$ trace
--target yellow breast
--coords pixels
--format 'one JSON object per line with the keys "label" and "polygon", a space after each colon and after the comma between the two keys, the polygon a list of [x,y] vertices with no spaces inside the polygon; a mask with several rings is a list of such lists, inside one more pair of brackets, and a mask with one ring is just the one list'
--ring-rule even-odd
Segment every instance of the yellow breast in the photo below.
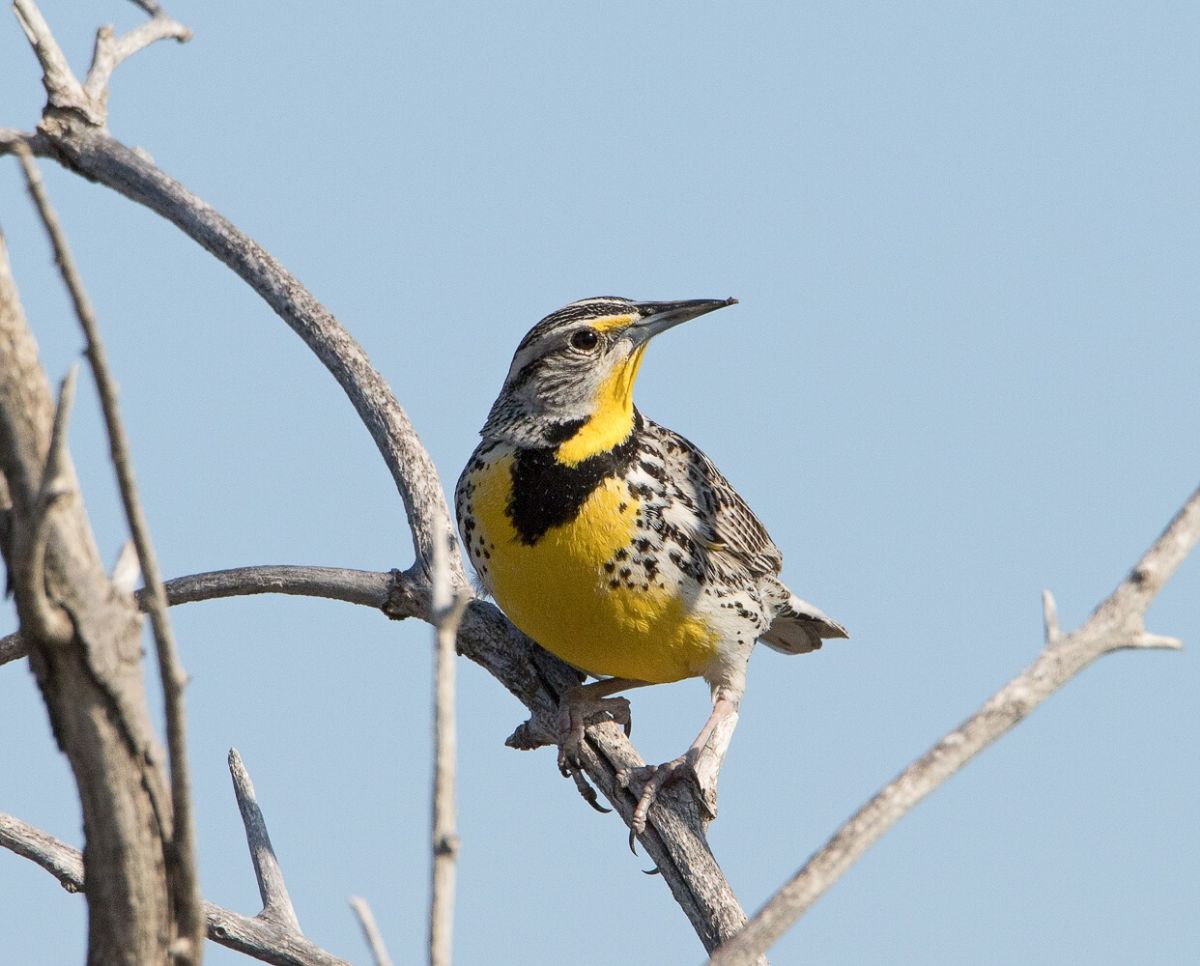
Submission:
{"label": "yellow breast", "polygon": [[702,618],[690,612],[686,596],[670,585],[621,579],[618,554],[628,548],[637,530],[638,501],[618,479],[606,479],[588,496],[573,519],[550,528],[531,545],[521,541],[506,512],[512,490],[513,455],[503,455],[471,474],[471,509],[477,536],[467,544],[483,581],[502,609],[521,630],[570,664],[595,675],[616,676],[657,683],[700,675],[715,653],[719,638]]}

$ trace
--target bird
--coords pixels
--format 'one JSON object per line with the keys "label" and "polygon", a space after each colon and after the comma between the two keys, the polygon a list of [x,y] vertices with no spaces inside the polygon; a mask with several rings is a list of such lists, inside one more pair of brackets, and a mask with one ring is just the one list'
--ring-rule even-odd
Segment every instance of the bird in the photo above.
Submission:
{"label": "bird", "polygon": [[[650,340],[682,323],[737,303],[733,298],[654,302],[607,296],[573,301],[543,318],[520,340],[503,384],[456,486],[455,504],[461,538],[482,587],[517,627],[547,650],[597,681],[571,688],[560,698],[557,721],[560,770],[579,779],[580,752],[587,727],[599,720],[615,720],[630,729],[629,699],[614,695],[635,688],[701,676],[710,687],[712,708],[701,732],[682,756],[620,780],[642,784],[631,822],[631,841],[645,830],[651,808],[662,787],[687,776],[698,784],[697,767],[718,725],[735,726],[755,641],[788,655],[817,651],[825,639],[849,637],[845,627],[790,591],[779,578],[783,555],[744,500],[704,453],[681,435],[643,416],[632,400],[635,382]],[[715,771],[709,813],[715,816]]]}

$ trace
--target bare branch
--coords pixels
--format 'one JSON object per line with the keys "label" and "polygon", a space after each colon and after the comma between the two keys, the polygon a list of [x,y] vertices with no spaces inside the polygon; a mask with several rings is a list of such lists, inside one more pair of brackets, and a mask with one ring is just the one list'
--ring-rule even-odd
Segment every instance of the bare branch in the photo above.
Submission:
{"label": "bare branch", "polygon": [[1058,641],[1061,637],[1061,632],[1058,621],[1056,603],[1051,591],[1047,589],[1042,592],[1044,632],[1044,642],[1048,644]]}
{"label": "bare branch", "polygon": [[448,564],[450,549],[442,540],[435,540],[433,548],[432,586],[431,591],[435,629],[436,663],[434,694],[434,776],[432,802],[432,854],[429,944],[429,961],[432,966],[450,966],[453,931],[453,912],[457,854],[459,846],[456,823],[456,783],[455,668],[457,631],[470,597],[465,588],[454,586]]}
{"label": "bare branch", "polygon": [[[14,563],[11,546],[0,545],[7,557],[33,671],[61,749],[65,752],[80,791],[88,868],[94,884],[88,895],[89,953],[95,960],[114,964],[164,961],[174,928],[166,871],[173,818],[160,751],[153,733],[142,678],[139,617],[131,599],[114,591],[100,562],[81,497],[76,495],[51,516],[44,572],[34,575]],[[55,408],[0,240],[0,466],[10,503],[6,515],[11,545],[25,539],[44,479]],[[40,639],[25,605],[28,583],[45,580],[47,595],[69,613],[74,635],[66,646]],[[67,456],[65,470],[78,494]]]}
{"label": "bare branch", "polygon": [[33,0],[13,0],[13,11],[41,66],[43,74],[43,85],[47,91],[49,108],[80,112],[90,121],[95,122],[82,86],[71,69],[48,24]]}
{"label": "bare branch", "polygon": [[97,33],[91,66],[84,83],[79,82],[34,0],[14,0],[14,12],[42,68],[44,85],[48,95],[48,109],[42,127],[56,128],[63,119],[52,115],[63,112],[91,127],[103,128],[107,119],[108,86],[113,72],[123,61],[156,41],[170,39],[185,43],[192,35],[188,28],[166,16],[156,2],[138,3],[151,17],[148,21],[118,37],[110,26],[101,27]]}
{"label": "bare branch", "polygon": [[1200,538],[1200,492],[1198,488],[1134,569],[1079,629],[1065,636],[1050,633],[1057,622],[1050,615],[1047,619],[1047,643],[1035,662],[989,699],[975,715],[941,739],[933,748],[907,768],[852,817],[800,871],[771,898],[738,935],[721,947],[708,962],[714,966],[746,966],[773,944],[859,857],[908,811],[987,746],[1025,718],[1036,707],[1098,657],[1126,647],[1178,647],[1177,640],[1146,634],[1142,627],[1146,607]]}
{"label": "bare branch", "polygon": [[[186,750],[186,718],[183,693],[186,683],[167,613],[167,604],[156,557],[134,475],[129,443],[120,414],[116,384],[110,372],[97,320],[58,218],[50,203],[37,166],[24,145],[18,152],[29,190],[49,236],[57,262],[87,342],[86,353],[93,370],[110,445],[110,452],[123,504],[147,587],[147,605],[155,641],[164,699],[173,810],[172,847],[169,851],[170,876],[179,939],[198,947],[204,934],[196,863],[190,780]],[[199,958],[198,949],[190,953],[177,951],[176,957],[185,963]]]}
{"label": "bare branch", "polygon": [[277,859],[275,855],[261,810],[258,805],[251,779],[237,750],[231,749],[228,756],[228,763],[263,905],[260,918],[279,923],[297,934],[302,932]]}
{"label": "bare branch", "polygon": [[[383,610],[390,618],[399,619],[411,616],[431,620],[427,613],[411,612],[403,609],[421,597],[395,591],[396,586],[412,579],[400,571],[386,573],[337,568],[281,565],[236,568],[187,576],[168,581],[163,585],[169,606],[231,597],[274,593],[339,600]],[[0,665],[27,655],[28,649],[20,634],[14,633],[0,639]],[[146,591],[137,594],[138,603],[145,606]]]}
{"label": "bare branch", "polygon": [[68,892],[75,893],[83,891],[84,872],[82,856],[78,851],[47,834],[7,814],[0,813],[0,845],[33,862],[54,875]]}
{"label": "bare branch", "polygon": [[33,133],[11,128],[0,128],[0,155],[16,153],[22,145],[26,147],[36,156],[44,156],[48,150],[44,136],[39,132]]}
{"label": "bare branch", "polygon": [[359,922],[372,955],[375,966],[392,966],[392,962],[369,905],[365,899],[358,897],[351,897],[349,902]]}
{"label": "bare branch", "polygon": [[[147,160],[101,130],[80,124],[66,126],[29,145],[35,155],[49,157],[92,180],[98,181],[167,218],[241,276],[308,345],[343,388],[375,442],[403,500],[415,550],[417,571],[428,578],[434,538],[456,539],[440,479],[413,426],[384,379],[371,365],[367,355],[339,321],[266,251],[208,205]],[[455,584],[470,585],[459,553],[449,560]],[[0,152],[15,151],[15,143],[0,141]]]}
{"label": "bare branch", "polygon": [[148,46],[160,40],[173,39],[181,43],[188,41],[192,36],[190,29],[165,15],[156,5],[154,10],[142,7],[152,14],[151,19],[119,37],[115,36],[111,26],[102,26],[97,32],[92,63],[83,85],[83,91],[92,103],[105,110],[107,103],[109,82],[113,72],[123,61]]}
{"label": "bare branch", "polygon": [[[314,945],[302,936],[287,932],[278,925],[258,918],[246,917],[206,901],[202,905],[207,924],[207,935],[210,940],[264,962],[286,966],[350,966],[345,961]],[[30,860],[52,874],[68,892],[86,892],[81,853],[65,843],[9,815],[0,813],[0,846]]]}
{"label": "bare branch", "polygon": [[0,638],[0,665],[28,656],[28,646],[18,631]]}
{"label": "bare branch", "polygon": [[[417,556],[414,566],[394,588],[384,609],[388,615],[430,617],[428,580],[434,544],[439,538],[457,545],[440,479],[402,408],[363,352],[338,321],[271,256],[200,199],[104,131],[68,117],[55,125],[42,124],[43,139],[29,148],[160,213],[219,258],[250,284],[313,350],[342,386],[374,438],[404,502]],[[671,789],[650,812],[651,827],[639,838],[705,945],[710,950],[739,929],[746,919],[706,843],[703,824],[686,789]],[[461,653],[481,664],[532,710],[532,718],[520,730],[526,741],[543,741],[563,690],[579,683],[579,675],[526,639],[493,607],[475,601],[465,612],[457,643]],[[623,735],[602,727],[594,732],[583,758],[588,777],[607,796],[628,826],[636,802],[615,778],[617,772],[645,764]],[[459,553],[449,559],[453,582],[464,587],[469,583]],[[13,149],[0,141],[0,151]]]}
{"label": "bare branch", "polygon": [[238,596],[279,593],[287,595],[325,598],[382,609],[387,602],[393,581],[407,579],[399,570],[388,573],[341,568],[289,565],[266,565],[223,570],[187,576],[168,581],[164,586],[170,605],[175,605]]}
{"label": "bare branch", "polygon": [[[397,571],[388,574],[330,568],[272,566],[231,569],[181,578],[166,583],[170,603],[175,604],[248,594],[278,593],[320,596],[379,608],[392,617],[413,617],[432,623],[432,605],[429,585],[414,575]],[[651,826],[639,839],[707,948],[713,949],[745,924],[745,917],[706,842],[700,817],[689,798],[670,788],[651,812]],[[533,713],[510,742],[514,747],[529,748],[552,741],[560,693],[580,682],[580,676],[516,629],[493,604],[475,600],[465,610],[457,639],[458,652],[486,669]],[[618,727],[591,728],[584,750],[584,770],[629,825],[637,802],[619,782],[617,773],[646,764]],[[0,663],[26,654],[21,640],[14,635],[0,640]]]}

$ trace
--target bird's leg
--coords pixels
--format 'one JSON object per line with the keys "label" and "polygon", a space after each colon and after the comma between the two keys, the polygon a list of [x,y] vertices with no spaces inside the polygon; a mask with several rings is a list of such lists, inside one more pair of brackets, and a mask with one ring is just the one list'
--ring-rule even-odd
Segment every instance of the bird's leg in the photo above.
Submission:
{"label": "bird's leg", "polygon": [[631,822],[631,848],[635,837],[645,831],[650,809],[660,791],[669,784],[682,778],[692,778],[700,792],[700,801],[710,819],[716,816],[716,790],[718,774],[737,722],[742,690],[720,685],[713,688],[713,710],[696,739],[683,755],[664,764],[623,771],[617,777],[625,788],[636,782],[644,783]]}
{"label": "bird's leg", "polygon": [[637,687],[646,686],[648,682],[622,678],[611,678],[571,688],[561,696],[558,711],[559,768],[565,778],[577,774],[581,764],[579,754],[587,726],[610,719],[622,725],[627,736],[631,730],[630,706],[627,699],[609,697],[617,692]]}

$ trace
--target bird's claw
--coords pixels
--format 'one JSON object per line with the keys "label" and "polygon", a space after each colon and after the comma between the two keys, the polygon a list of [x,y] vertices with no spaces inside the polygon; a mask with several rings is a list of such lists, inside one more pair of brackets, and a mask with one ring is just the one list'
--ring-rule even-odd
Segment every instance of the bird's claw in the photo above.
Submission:
{"label": "bird's claw", "polygon": [[627,737],[631,732],[631,711],[628,699],[621,697],[594,699],[584,699],[568,697],[560,705],[558,713],[559,748],[558,762],[560,771],[565,777],[572,771],[577,771],[582,765],[580,750],[585,739],[586,729],[593,725],[607,721],[612,721],[622,725]]}
{"label": "bird's claw", "polygon": [[698,786],[699,782],[695,770],[695,754],[690,750],[682,756],[657,766],[646,766],[618,771],[616,778],[618,783],[622,787],[636,792],[636,786],[641,785],[638,803],[630,820],[629,846],[636,855],[636,838],[646,831],[650,809],[661,791],[669,785],[681,780],[690,780]]}
{"label": "bird's claw", "polygon": [[567,696],[560,705],[558,715],[559,746],[558,757],[558,767],[563,777],[572,779],[581,795],[590,806],[604,814],[612,810],[601,805],[595,790],[583,775],[582,749],[588,727],[606,721],[613,721],[622,725],[627,737],[631,731],[631,711],[628,699],[621,697],[594,699],[582,699],[577,696]]}

